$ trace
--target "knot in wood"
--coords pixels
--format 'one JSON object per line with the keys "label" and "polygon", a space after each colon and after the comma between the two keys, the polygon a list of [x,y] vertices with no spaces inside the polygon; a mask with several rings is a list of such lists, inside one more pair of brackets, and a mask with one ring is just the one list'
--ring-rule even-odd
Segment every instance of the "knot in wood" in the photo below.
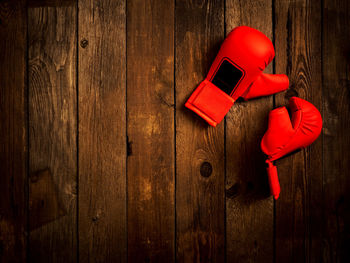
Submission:
{"label": "knot in wood", "polygon": [[86,48],[88,45],[88,40],[86,39],[82,39],[80,43],[80,44],[82,48]]}
{"label": "knot in wood", "polygon": [[208,162],[203,162],[200,168],[200,174],[204,177],[209,177],[212,173],[212,165]]}

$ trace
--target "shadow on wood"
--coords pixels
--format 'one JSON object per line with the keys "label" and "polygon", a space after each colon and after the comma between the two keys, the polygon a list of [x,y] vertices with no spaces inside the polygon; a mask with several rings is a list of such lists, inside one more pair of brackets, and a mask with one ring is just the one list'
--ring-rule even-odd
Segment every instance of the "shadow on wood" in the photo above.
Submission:
{"label": "shadow on wood", "polygon": [[74,0],[28,0],[28,6],[29,8],[34,7],[56,7],[67,6],[71,6],[76,5],[77,2]]}
{"label": "shadow on wood", "polygon": [[57,188],[53,181],[52,175],[49,169],[44,169],[46,170],[39,171],[35,173],[30,176],[29,189],[30,193],[29,208],[29,226],[30,230],[36,229],[65,215],[67,211],[64,209],[60,200]]}

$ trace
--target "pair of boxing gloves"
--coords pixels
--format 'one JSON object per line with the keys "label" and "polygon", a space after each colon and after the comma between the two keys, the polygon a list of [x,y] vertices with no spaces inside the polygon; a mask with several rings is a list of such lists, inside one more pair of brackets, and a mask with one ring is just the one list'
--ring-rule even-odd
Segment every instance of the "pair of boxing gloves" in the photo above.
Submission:
{"label": "pair of boxing gloves", "polygon": [[[289,85],[288,76],[281,74],[266,74],[262,72],[275,56],[273,44],[264,34],[252,28],[245,26],[240,26],[231,31],[223,43],[212,65],[206,78],[199,85],[184,105],[193,111],[214,127],[222,120],[236,100],[240,97],[246,100],[253,98],[270,95],[287,89]],[[311,103],[296,97],[291,97],[290,102],[291,119],[287,109],[283,107],[272,110],[269,115],[268,129],[261,142],[261,149],[267,156],[267,170],[271,193],[276,200],[281,192],[276,167],[272,162],[297,150],[306,147],[316,140],[322,130],[322,119],[319,111]]]}

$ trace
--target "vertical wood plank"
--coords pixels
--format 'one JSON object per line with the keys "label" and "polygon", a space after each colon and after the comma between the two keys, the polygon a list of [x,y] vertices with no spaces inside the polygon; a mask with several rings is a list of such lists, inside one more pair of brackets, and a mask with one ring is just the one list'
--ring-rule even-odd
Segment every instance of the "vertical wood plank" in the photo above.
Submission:
{"label": "vertical wood plank", "polygon": [[27,202],[26,197],[27,189],[26,185],[27,159],[27,101],[26,97],[27,93],[26,78],[26,49],[27,45],[26,32],[26,13],[25,11],[26,1],[1,1],[0,6],[0,118],[0,262],[23,262],[26,258],[26,228]]}
{"label": "vertical wood plank", "polygon": [[128,156],[127,160],[128,182],[128,258],[130,262],[151,262],[174,261],[174,138],[174,36],[174,0],[161,0],[149,1],[138,0],[128,1],[127,10],[127,23],[128,27],[127,38],[127,111]]}
{"label": "vertical wood plank", "polygon": [[[28,28],[29,50],[28,56],[29,70],[29,172],[29,219],[31,231],[29,237],[29,260],[33,262],[73,262],[77,260],[76,198],[77,174],[76,116],[77,112],[76,99],[76,7],[75,2],[62,6],[46,6],[40,3],[35,7],[29,5],[28,14]],[[38,172],[46,169],[50,171],[42,176]]]}
{"label": "vertical wood plank", "polygon": [[126,257],[126,120],[125,116],[126,84],[126,33],[125,0],[105,0],[99,1],[79,0],[79,34],[78,38],[79,44],[78,76],[79,80],[79,207],[79,261],[84,262],[126,262]]}
{"label": "vertical wood plank", "polygon": [[[268,181],[265,166],[265,157],[260,148],[260,142],[266,130],[268,114],[274,104],[271,96],[241,103],[236,102],[229,112],[226,118],[226,172],[227,176],[226,185],[226,202],[227,216],[226,220],[227,250],[227,259],[233,262],[273,262],[273,200],[269,195]],[[226,0],[226,34],[237,26],[244,25],[252,27],[264,33],[269,39],[273,40],[272,1],[268,0],[250,1]],[[264,72],[272,73],[272,62]]]}
{"label": "vertical wood plank", "polygon": [[[322,140],[318,139],[314,144],[302,151],[277,162],[281,191],[280,197],[276,202],[276,242],[276,262],[303,262],[308,261],[321,262],[322,230],[323,226],[322,221],[322,175]],[[297,96],[312,102],[322,113],[321,40],[321,1],[290,0],[292,1],[275,1],[276,71],[286,72],[290,80],[290,88],[284,93],[276,95],[276,106],[288,105],[288,101],[291,96]]]}
{"label": "vertical wood plank", "polygon": [[176,1],[176,63],[176,167],[176,189],[177,261],[182,262],[223,262],[225,258],[225,206],[224,193],[225,171],[224,134],[224,121],[215,128],[207,126],[205,121],[184,107],[185,102],[197,86],[205,77],[218,51],[224,36],[224,1]]}
{"label": "vertical wood plank", "polygon": [[349,134],[350,128],[350,110],[349,112],[350,98],[349,94],[350,86],[350,67],[349,63],[350,59],[350,5],[349,1],[336,0],[336,1],[324,0],[323,17],[323,54],[324,106],[323,116],[324,122],[324,152],[323,150],[324,160],[323,164],[324,172],[323,183],[325,216],[323,217],[325,222],[323,258],[324,262],[350,262],[350,256],[349,252],[350,242],[350,229],[349,227],[350,217],[350,138]]}

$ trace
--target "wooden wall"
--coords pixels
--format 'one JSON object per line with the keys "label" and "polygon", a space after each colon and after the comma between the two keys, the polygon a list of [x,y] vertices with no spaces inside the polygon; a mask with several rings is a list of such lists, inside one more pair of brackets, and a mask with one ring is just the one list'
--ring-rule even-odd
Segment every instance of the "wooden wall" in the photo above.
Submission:
{"label": "wooden wall", "polygon": [[[200,1],[170,0],[75,0],[1,0],[0,8],[0,262],[270,262],[350,262],[350,228],[350,95],[350,2],[345,0],[285,0],[210,0]],[[287,73],[291,86],[286,92],[246,102],[237,102],[220,125],[214,129],[184,107],[184,103],[206,74],[226,35],[238,25],[251,26],[265,33],[275,43],[276,57],[264,72]],[[298,96],[311,102],[320,109],[323,119],[322,135],[311,147],[277,162],[282,190],[280,198],[275,202],[269,195],[264,159],[259,143],[267,127],[268,112],[275,107],[288,104],[290,96]]]}

